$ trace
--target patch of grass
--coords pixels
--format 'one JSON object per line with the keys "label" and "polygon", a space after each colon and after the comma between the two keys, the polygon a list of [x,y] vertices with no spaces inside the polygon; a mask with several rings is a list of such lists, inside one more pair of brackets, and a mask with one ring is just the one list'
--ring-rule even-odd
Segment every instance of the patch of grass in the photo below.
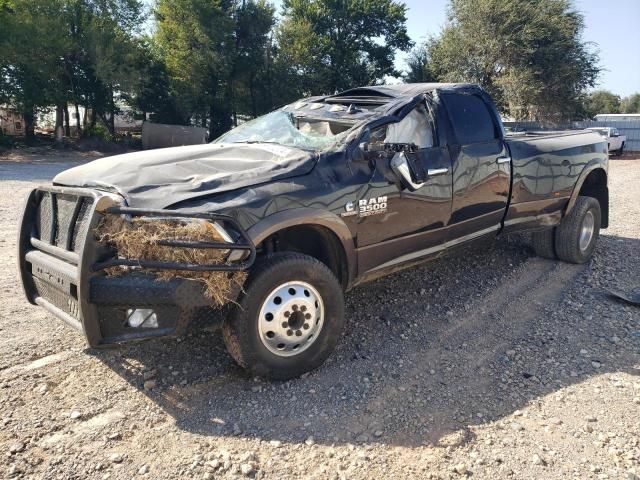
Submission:
{"label": "patch of grass", "polygon": [[[210,222],[202,220],[188,221],[174,219],[168,220],[153,220],[142,218],[135,218],[130,222],[120,215],[105,215],[95,232],[99,240],[110,244],[116,248],[118,255],[125,258],[164,261],[195,264],[224,264],[226,252],[218,249],[202,249],[169,247],[158,244],[159,240],[166,239],[209,241],[225,241]],[[176,278],[192,279],[203,283],[205,296],[221,306],[233,300],[231,294],[241,288],[246,278],[246,272],[166,270],[143,269],[154,274],[157,279],[166,281]],[[107,270],[107,275],[118,276],[131,270],[127,267],[114,267]]]}

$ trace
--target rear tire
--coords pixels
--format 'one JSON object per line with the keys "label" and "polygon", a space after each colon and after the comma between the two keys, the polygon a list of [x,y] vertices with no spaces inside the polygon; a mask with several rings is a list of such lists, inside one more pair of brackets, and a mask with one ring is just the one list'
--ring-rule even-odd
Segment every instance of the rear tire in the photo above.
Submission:
{"label": "rear tire", "polygon": [[332,352],[339,341],[344,321],[344,297],[341,285],[328,267],[314,258],[303,254],[283,252],[269,255],[258,261],[252,269],[244,291],[223,325],[223,336],[228,351],[238,364],[248,370],[251,374],[271,379],[286,380],[297,377],[320,366]]}
{"label": "rear tire", "polygon": [[550,228],[545,230],[532,232],[531,237],[531,244],[536,254],[541,257],[553,260],[557,259],[555,248],[555,228]]}
{"label": "rear tire", "polygon": [[622,156],[623,154],[625,144],[623,142],[620,148],[617,152],[617,154],[618,156]]}
{"label": "rear tire", "polygon": [[572,210],[562,221],[560,225],[556,230],[555,241],[555,250],[558,258],[567,262],[578,264],[586,263],[591,257],[595,249],[598,237],[601,223],[601,211],[599,202],[594,197],[579,196]]}

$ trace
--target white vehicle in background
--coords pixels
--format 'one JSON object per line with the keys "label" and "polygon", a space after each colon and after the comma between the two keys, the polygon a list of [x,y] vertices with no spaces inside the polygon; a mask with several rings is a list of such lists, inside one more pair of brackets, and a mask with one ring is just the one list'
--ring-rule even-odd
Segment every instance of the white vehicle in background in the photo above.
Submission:
{"label": "white vehicle in background", "polygon": [[608,146],[608,151],[616,154],[617,155],[622,155],[624,148],[626,140],[626,136],[620,134],[617,128],[607,127],[591,127],[586,129],[602,134],[607,140]]}

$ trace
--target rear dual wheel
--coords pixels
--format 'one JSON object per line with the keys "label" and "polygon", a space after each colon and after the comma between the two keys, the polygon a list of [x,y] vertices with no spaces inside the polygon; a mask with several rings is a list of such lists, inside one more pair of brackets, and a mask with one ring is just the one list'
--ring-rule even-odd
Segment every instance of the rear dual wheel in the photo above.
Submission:
{"label": "rear dual wheel", "polygon": [[341,335],[344,319],[344,299],[342,289],[337,279],[328,267],[312,257],[296,253],[277,253],[260,259],[253,268],[246,284],[244,293],[223,325],[223,335],[228,351],[238,363],[254,375],[281,380],[293,378],[316,368],[324,362],[334,349]]}
{"label": "rear dual wheel", "polygon": [[601,224],[601,211],[599,202],[594,197],[579,196],[571,212],[565,216],[558,227],[538,232],[532,233],[532,246],[538,255],[545,258],[558,259],[571,263],[581,264],[587,262],[591,257],[595,249]]}

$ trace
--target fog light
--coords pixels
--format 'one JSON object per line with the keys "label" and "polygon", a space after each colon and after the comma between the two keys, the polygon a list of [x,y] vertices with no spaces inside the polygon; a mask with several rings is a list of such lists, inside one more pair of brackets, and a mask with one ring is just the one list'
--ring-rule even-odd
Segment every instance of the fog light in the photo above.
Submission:
{"label": "fog light", "polygon": [[127,312],[127,325],[134,328],[158,328],[157,314],[151,309],[128,309]]}

